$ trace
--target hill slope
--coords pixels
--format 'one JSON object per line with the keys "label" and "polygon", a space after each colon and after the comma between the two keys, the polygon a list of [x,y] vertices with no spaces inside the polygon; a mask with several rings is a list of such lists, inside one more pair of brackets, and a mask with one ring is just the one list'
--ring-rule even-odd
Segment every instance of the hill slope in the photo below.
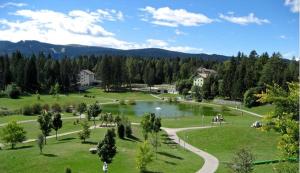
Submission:
{"label": "hill slope", "polygon": [[72,45],[58,45],[46,43],[35,41],[20,41],[15,43],[8,41],[0,41],[0,54],[11,54],[17,50],[21,51],[24,55],[30,55],[33,53],[37,54],[42,51],[46,54],[50,54],[57,58],[62,57],[66,55],[68,56],[75,57],[81,55],[115,55],[141,57],[155,57],[159,58],[163,57],[170,58],[177,58],[175,57],[186,58],[191,57],[200,58],[206,60],[215,60],[224,61],[230,58],[227,56],[214,54],[210,55],[202,53],[200,54],[195,54],[179,52],[156,48],[134,49],[129,50],[125,50],[110,48],[92,46]]}

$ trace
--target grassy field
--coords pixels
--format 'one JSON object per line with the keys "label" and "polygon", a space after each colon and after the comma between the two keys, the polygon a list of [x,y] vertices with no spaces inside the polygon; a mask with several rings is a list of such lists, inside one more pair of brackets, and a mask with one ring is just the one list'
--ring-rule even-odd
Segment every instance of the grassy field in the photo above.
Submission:
{"label": "grassy field", "polygon": [[[134,100],[138,100],[153,101],[158,99],[148,94],[140,92],[130,92],[112,93],[108,93],[99,88],[92,88],[90,89],[83,93],[74,93],[66,95],[61,95],[57,98],[52,96],[53,95],[40,95],[40,100],[38,100],[36,95],[24,96],[20,97],[19,99],[1,98],[0,101],[0,110],[8,109],[11,110],[19,109],[27,105],[33,105],[34,103],[47,104],[51,105],[55,103],[57,103],[63,106],[65,105],[76,104],[83,102],[88,103],[93,103],[97,101],[100,103],[107,103],[116,102],[116,100],[120,100],[122,99],[126,100],[130,99]],[[84,97],[85,95],[88,96],[92,96],[90,97]]]}
{"label": "grassy field", "polygon": [[[54,139],[50,139],[44,150],[45,155],[40,155],[36,143],[31,143],[19,145],[19,148],[15,150],[6,149],[1,151],[0,160],[0,167],[1,173],[11,173],[20,172],[25,173],[40,172],[51,173],[64,172],[65,167],[70,167],[74,173],[93,173],[100,172],[102,168],[102,164],[99,159],[98,155],[93,155],[88,152],[88,148],[95,146],[99,140],[103,138],[106,129],[96,129],[92,131],[91,138],[87,144],[81,144],[76,134],[62,137],[57,141]],[[148,166],[148,170],[152,172],[165,172],[192,173],[199,169],[204,162],[197,156],[189,152],[174,144],[166,144],[163,133],[161,135],[162,146],[158,148],[157,160],[154,156],[154,161]],[[137,146],[142,139],[139,127],[133,127],[134,134],[139,140],[123,140],[117,139],[117,154],[113,161],[113,163],[109,165],[110,172],[121,173],[128,172],[133,173],[137,172],[135,161]]]}
{"label": "grassy field", "polygon": [[[189,143],[210,153],[217,157],[221,163],[218,172],[221,173],[228,172],[227,168],[225,163],[229,162],[236,151],[242,148],[247,148],[251,150],[255,156],[256,161],[263,160],[267,160],[280,159],[280,154],[277,148],[277,142],[279,135],[273,132],[269,132],[263,131],[249,127],[250,122],[252,122],[254,117],[249,116],[245,117],[238,116],[236,117],[228,117],[229,124],[212,128],[211,129],[193,130],[179,132],[178,135]],[[265,165],[255,166],[255,170],[254,172],[258,173],[273,172],[274,165]]]}
{"label": "grassy field", "polygon": [[[271,104],[265,104],[267,105],[263,105],[255,107],[250,108],[243,106],[245,105],[238,106],[239,109],[241,109],[256,113],[265,116],[263,115],[267,115],[269,114],[275,110],[275,106]],[[221,105],[228,106],[236,108],[237,105],[233,104],[218,104],[216,105]],[[209,102],[205,102],[208,103],[216,104],[217,103]]]}
{"label": "grassy field", "polygon": [[[217,157],[221,162],[218,172],[222,173],[227,171],[224,163],[229,161],[236,150],[242,147],[250,148],[256,156],[256,160],[273,159],[279,158],[279,154],[276,147],[277,143],[278,135],[272,132],[264,132],[256,129],[250,128],[250,125],[261,118],[244,114],[236,110],[226,110],[219,105],[212,105],[193,103],[184,103],[190,106],[179,106],[179,110],[192,109],[195,107],[202,106],[191,116],[167,117],[162,117],[162,123],[163,127],[176,128],[198,126],[216,125],[216,128],[180,132],[179,135],[193,145],[211,153]],[[13,172],[63,172],[66,167],[72,168],[73,172],[97,172],[101,171],[102,165],[97,155],[93,155],[88,152],[89,148],[95,146],[99,140],[103,138],[106,129],[94,129],[88,144],[81,144],[76,133],[61,137],[57,142],[54,138],[48,140],[48,144],[45,149],[45,155],[40,155],[35,142],[17,145],[18,149],[14,150],[6,149],[0,152],[0,172],[8,173]],[[38,101],[35,95],[22,97],[16,100],[4,98],[0,98],[0,108],[18,109],[26,105],[31,105],[38,102],[42,104],[49,104],[58,103],[62,105],[80,103],[78,102],[92,103],[96,101],[102,103],[103,112],[111,112],[116,115],[120,108],[125,109],[124,114],[133,122],[140,123],[141,117],[134,114],[132,106],[128,105],[123,106],[119,105],[117,100],[127,100],[132,99],[136,101],[162,101],[148,94],[138,92],[110,93],[106,93],[97,88],[93,88],[84,93],[62,95],[57,99],[49,95],[41,95],[41,100]],[[166,139],[165,134],[161,131],[161,139],[162,145],[159,149],[159,153],[154,162],[149,165],[149,172],[186,172],[194,172],[200,168],[203,163],[201,158],[189,152],[174,144],[170,144]],[[110,172],[128,172],[133,173],[138,171],[135,167],[135,158],[137,146],[141,141],[117,139],[118,153],[109,168]],[[35,139],[40,132],[38,123],[36,122],[37,116],[12,115],[0,117],[0,124],[13,121],[35,120],[32,122],[22,123],[21,125],[27,132],[27,139]],[[74,124],[75,119],[63,120],[63,127],[57,133],[62,133],[80,130],[82,126]],[[243,108],[260,114],[266,114],[273,111],[274,107],[270,105],[261,106],[249,109]],[[224,116],[226,123],[221,125],[211,123],[212,117],[219,113]],[[255,172],[271,172],[274,165],[261,165],[255,167]],[[141,129],[138,127],[134,127],[134,135],[142,141]],[[63,117],[72,117],[72,113],[63,113]],[[92,96],[91,98],[83,96],[85,95]],[[167,97],[170,95],[158,95]],[[92,120],[88,124],[93,125]],[[56,133],[52,130],[51,135]]]}

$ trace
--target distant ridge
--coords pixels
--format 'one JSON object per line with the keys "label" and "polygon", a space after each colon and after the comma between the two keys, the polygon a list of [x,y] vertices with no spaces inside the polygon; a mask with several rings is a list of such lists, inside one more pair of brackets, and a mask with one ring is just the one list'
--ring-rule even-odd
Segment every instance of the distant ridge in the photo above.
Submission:
{"label": "distant ridge", "polygon": [[148,57],[161,58],[174,58],[178,57],[183,58],[193,57],[196,58],[200,58],[204,60],[213,60],[222,61],[227,60],[231,57],[222,55],[212,54],[211,55],[202,53],[200,54],[185,53],[181,52],[171,51],[163,49],[157,48],[134,49],[128,50],[124,50],[111,48],[91,46],[78,45],[74,44],[66,45],[60,45],[45,43],[37,41],[29,40],[24,41],[20,41],[15,43],[8,41],[0,41],[0,54],[11,54],[17,50],[18,50],[24,54],[29,56],[33,53],[38,54],[39,52],[43,52],[46,54],[50,53],[53,57],[58,58],[64,57],[66,55],[72,57],[76,57],[82,55],[117,55],[124,56],[141,57],[150,58]]}

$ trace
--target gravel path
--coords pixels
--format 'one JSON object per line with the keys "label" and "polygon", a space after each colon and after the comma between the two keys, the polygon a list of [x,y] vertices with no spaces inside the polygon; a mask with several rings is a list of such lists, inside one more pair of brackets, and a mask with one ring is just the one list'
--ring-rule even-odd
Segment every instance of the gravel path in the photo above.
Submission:
{"label": "gravel path", "polygon": [[175,142],[181,146],[198,155],[203,158],[205,162],[204,165],[195,173],[215,173],[219,165],[219,162],[217,158],[210,154],[187,143],[183,140],[181,139],[177,136],[177,132],[187,130],[200,129],[211,128],[214,126],[206,126],[204,127],[197,127],[179,128],[163,128],[165,127],[161,128],[166,131],[170,138]]}

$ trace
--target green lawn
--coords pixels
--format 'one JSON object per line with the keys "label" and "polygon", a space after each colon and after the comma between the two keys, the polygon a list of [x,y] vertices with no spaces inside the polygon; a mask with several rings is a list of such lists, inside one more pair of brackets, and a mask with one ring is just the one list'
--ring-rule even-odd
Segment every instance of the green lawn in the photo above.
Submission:
{"label": "green lawn", "polygon": [[[250,108],[243,106],[245,105],[238,106],[239,109],[243,109],[248,111],[256,113],[265,116],[263,115],[267,115],[269,114],[275,110],[275,106],[271,104],[265,104],[267,105],[263,105]],[[231,104],[225,104],[223,105],[233,107],[235,108],[237,105]],[[218,105],[222,105],[223,104],[218,104],[211,102],[203,102],[205,103],[209,103]]]}
{"label": "green lawn", "polygon": [[[264,132],[256,129],[250,128],[250,125],[261,118],[244,114],[236,110],[222,110],[222,106],[218,105],[208,105],[204,103],[200,103],[201,109],[192,116],[185,116],[169,118],[162,118],[162,124],[164,127],[175,128],[198,126],[216,125],[216,127],[209,129],[186,131],[180,132],[179,135],[193,145],[211,153],[217,157],[221,162],[218,172],[222,173],[227,171],[224,162],[228,162],[236,150],[242,147],[250,148],[254,153],[257,160],[272,159],[276,159],[280,157],[276,147],[277,143],[278,135],[272,132]],[[59,137],[58,142],[54,139],[49,139],[45,151],[46,155],[39,155],[38,149],[35,142],[24,144],[18,144],[19,149],[13,150],[6,149],[0,152],[0,173],[19,172],[64,172],[65,167],[71,167],[74,172],[97,172],[101,171],[102,166],[97,155],[92,155],[87,150],[104,137],[105,129],[97,129],[92,131],[92,135],[90,140],[91,144],[81,144],[76,134]],[[79,103],[80,102],[92,103],[98,101],[101,103],[119,103],[115,100],[127,100],[132,99],[138,101],[161,101],[149,94],[140,92],[106,93],[102,90],[97,88],[92,88],[85,93],[64,95],[60,96],[58,100],[49,95],[41,95],[41,100],[37,100],[35,95],[23,97],[19,99],[15,99],[0,98],[0,109],[4,107],[10,109],[18,109],[26,105],[31,105],[38,102],[42,104],[46,103],[49,104],[58,103],[62,105]],[[195,172],[203,165],[203,160],[199,157],[189,152],[174,144],[168,144],[162,131],[161,138],[162,145],[159,150],[158,159],[149,165],[149,170],[153,172],[175,172],[182,173]],[[138,171],[135,167],[135,158],[137,146],[140,142],[129,140],[123,140],[117,139],[118,153],[109,168],[111,172],[128,172],[133,173]],[[36,121],[20,124],[27,132],[27,139],[35,139],[40,132],[38,123]],[[36,120],[37,116],[12,115],[0,117],[0,124],[12,121],[32,120]],[[81,130],[81,125],[74,125],[75,118],[67,120],[63,120],[63,127],[57,133],[62,133]],[[274,106],[265,105],[249,109],[244,107],[244,109],[261,114],[265,114],[274,110]],[[142,118],[133,114],[130,104],[122,107],[127,110],[126,113],[131,122],[140,122]],[[255,172],[260,173],[272,172],[274,165],[260,165],[255,167]],[[224,116],[226,123],[221,125],[211,124],[212,117],[219,113]],[[111,112],[116,116],[116,104],[102,104],[103,112]],[[134,127],[134,135],[142,140],[141,129]],[[70,113],[64,113],[63,117],[69,117],[74,116]],[[200,104],[188,102],[194,107]],[[95,98],[84,97],[83,95],[94,96]],[[168,96],[170,95],[164,94],[159,96]],[[92,120],[88,124],[93,125]],[[52,130],[51,135],[56,133]]]}
{"label": "green lawn", "polygon": [[[55,103],[57,103],[63,106],[65,105],[76,104],[83,102],[88,103],[93,103],[97,101],[100,103],[105,103],[114,102],[117,100],[122,100],[120,99],[129,100],[129,99],[136,100],[143,100],[152,101],[157,100],[159,99],[155,98],[149,94],[140,92],[134,92],[108,93],[99,88],[92,88],[83,93],[74,93],[66,95],[60,95],[57,100],[57,98],[50,95],[40,95],[40,100],[38,100],[36,95],[34,94],[30,96],[23,96],[18,99],[2,98],[0,100],[0,110],[8,109],[10,110],[14,110],[22,108],[24,106],[29,105],[33,105],[34,103],[47,104],[51,105]],[[92,96],[92,98],[88,97],[84,97],[84,95],[91,96]]]}
{"label": "green lawn", "polygon": [[273,112],[274,112],[275,108],[275,106],[273,105],[268,104],[266,105],[258,106],[256,107],[248,108],[244,106],[242,106],[242,109],[246,109],[245,110],[253,112],[259,114],[264,115],[268,115]]}
{"label": "green lawn", "polygon": [[[185,138],[187,142],[212,154],[218,158],[221,164],[218,170],[219,173],[227,172],[227,169],[225,163],[230,161],[233,155],[238,149],[243,148],[248,148],[254,153],[256,160],[267,160],[278,159],[280,158],[280,154],[277,148],[277,140],[279,136],[276,133],[263,131],[246,126],[250,119],[250,117],[246,118],[239,117],[241,120],[237,120],[232,119],[232,124],[221,126],[216,127],[209,129],[195,130],[183,131],[178,133],[180,137]],[[272,169],[272,165],[265,165],[256,167],[255,172],[259,173],[270,172]]]}
{"label": "green lawn", "polygon": [[[92,131],[91,139],[89,139],[90,144],[81,144],[76,134],[61,137],[59,141],[52,139],[48,140],[48,143],[44,150],[45,155],[40,155],[36,143],[33,143],[18,145],[19,148],[15,150],[6,149],[1,151],[0,160],[0,167],[1,173],[13,173],[18,172],[27,173],[38,172],[51,173],[64,172],[65,167],[70,167],[74,173],[92,173],[101,172],[102,164],[97,155],[93,155],[88,152],[88,148],[95,146],[98,141],[104,137],[105,129],[97,129]],[[176,145],[170,144],[164,144],[165,141],[163,136],[161,136],[162,144],[158,151],[157,158],[149,165],[148,170],[154,172],[194,173],[203,165],[203,161],[198,156],[187,151]],[[123,140],[117,139],[117,150],[118,152],[112,163],[109,167],[110,172],[119,173],[129,172],[132,173],[139,172],[136,168],[135,160],[137,145],[141,142],[133,140]],[[138,127],[134,127],[134,134],[140,141],[142,136]]]}

